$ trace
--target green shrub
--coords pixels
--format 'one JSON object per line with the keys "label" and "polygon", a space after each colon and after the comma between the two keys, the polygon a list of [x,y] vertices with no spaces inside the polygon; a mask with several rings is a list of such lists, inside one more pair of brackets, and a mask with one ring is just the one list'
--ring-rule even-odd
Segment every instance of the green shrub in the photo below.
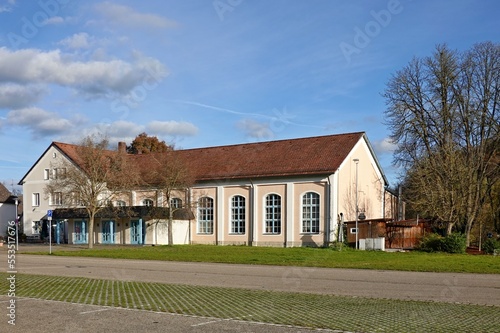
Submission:
{"label": "green shrub", "polygon": [[466,253],[466,240],[464,235],[458,233],[454,233],[447,236],[443,237],[437,234],[432,233],[422,238],[420,242],[416,248],[416,250],[426,252],[436,252],[459,253]]}
{"label": "green shrub", "polygon": [[465,235],[458,233],[452,233],[444,238],[443,241],[443,246],[442,250],[445,252],[450,253],[465,253],[466,251],[466,240]]}
{"label": "green shrub", "polygon": [[443,237],[437,234],[433,233],[432,233],[425,236],[421,239],[419,243],[416,247],[416,250],[426,252],[439,252],[443,251]]}
{"label": "green shrub", "polygon": [[499,250],[500,252],[500,240],[497,240],[493,238],[490,238],[486,240],[483,245],[483,250],[485,253],[492,254],[494,253],[494,250]]}

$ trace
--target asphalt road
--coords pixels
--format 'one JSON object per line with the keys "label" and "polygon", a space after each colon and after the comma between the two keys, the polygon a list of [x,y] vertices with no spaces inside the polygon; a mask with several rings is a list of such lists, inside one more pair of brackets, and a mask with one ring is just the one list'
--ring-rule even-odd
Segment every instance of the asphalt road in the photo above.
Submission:
{"label": "asphalt road", "polygon": [[500,275],[488,274],[435,273],[341,269],[309,268],[271,266],[173,262],[161,261],[128,260],[92,258],[44,256],[17,254],[16,263],[18,273],[64,276],[74,276],[131,281],[138,281],[240,288],[353,296],[410,300],[420,300],[500,306]]}

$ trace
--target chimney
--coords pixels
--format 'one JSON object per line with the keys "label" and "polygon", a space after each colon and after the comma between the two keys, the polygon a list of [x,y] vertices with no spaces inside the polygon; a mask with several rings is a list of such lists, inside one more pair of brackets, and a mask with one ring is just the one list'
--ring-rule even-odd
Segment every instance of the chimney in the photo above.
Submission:
{"label": "chimney", "polygon": [[118,142],[118,152],[122,153],[126,153],[127,147],[125,142]]}

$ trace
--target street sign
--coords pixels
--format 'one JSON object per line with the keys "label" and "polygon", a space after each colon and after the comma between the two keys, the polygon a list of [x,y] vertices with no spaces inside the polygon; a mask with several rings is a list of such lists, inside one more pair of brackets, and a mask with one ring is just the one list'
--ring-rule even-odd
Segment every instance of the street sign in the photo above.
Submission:
{"label": "street sign", "polygon": [[48,210],[47,213],[48,220],[51,221],[52,219],[53,210]]}

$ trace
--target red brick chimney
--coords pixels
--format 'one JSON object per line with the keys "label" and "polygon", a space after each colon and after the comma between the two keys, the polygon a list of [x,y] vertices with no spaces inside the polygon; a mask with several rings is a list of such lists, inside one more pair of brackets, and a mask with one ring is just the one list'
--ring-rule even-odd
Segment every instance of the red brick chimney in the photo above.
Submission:
{"label": "red brick chimney", "polygon": [[118,152],[125,153],[126,153],[127,149],[126,143],[124,142],[118,142]]}

